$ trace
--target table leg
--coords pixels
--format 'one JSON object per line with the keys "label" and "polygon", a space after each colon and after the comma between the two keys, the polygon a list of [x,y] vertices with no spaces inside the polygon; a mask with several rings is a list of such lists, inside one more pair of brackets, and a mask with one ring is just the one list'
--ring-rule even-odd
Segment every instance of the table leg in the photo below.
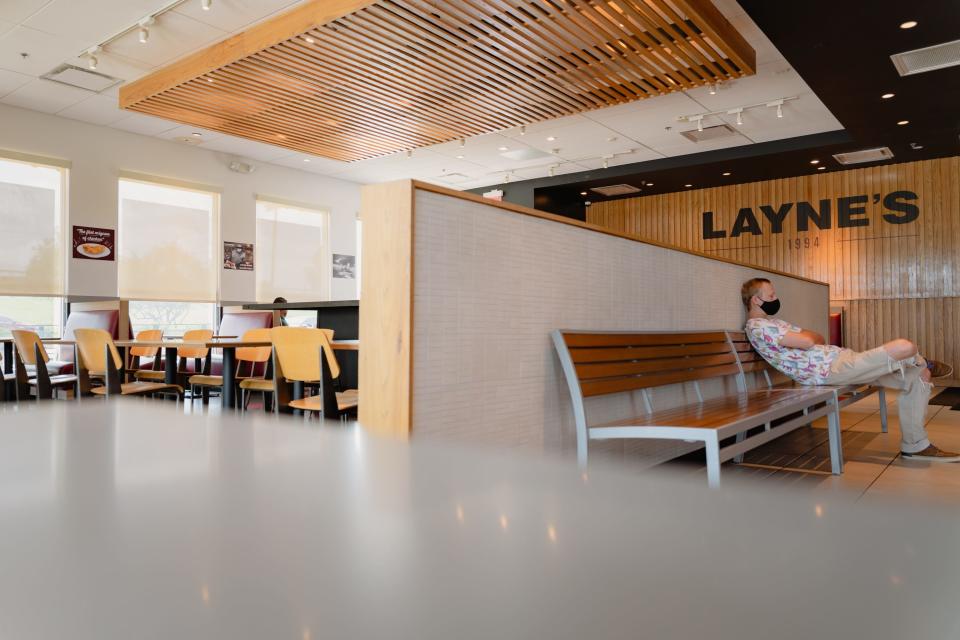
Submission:
{"label": "table leg", "polygon": [[122,367],[120,371],[120,380],[121,384],[128,382],[128,368],[132,365],[128,360],[129,354],[128,347],[122,346],[118,346],[118,351],[121,357]]}
{"label": "table leg", "polygon": [[165,347],[165,361],[164,365],[165,377],[164,379],[166,384],[176,384],[177,376],[177,347]]}
{"label": "table leg", "polygon": [[7,374],[13,373],[14,354],[13,343],[11,342],[3,342],[3,372]]}
{"label": "table leg", "polygon": [[[293,400],[299,400],[304,398],[304,383],[301,381],[296,381],[292,383],[293,391]],[[293,410],[294,415],[302,415],[303,412],[299,410]]]}
{"label": "table leg", "polygon": [[222,373],[223,383],[223,387],[221,395],[222,401],[222,407],[225,409],[231,409],[235,408],[234,388],[235,386],[235,348],[226,346],[222,348],[223,354],[222,365],[223,369]]}

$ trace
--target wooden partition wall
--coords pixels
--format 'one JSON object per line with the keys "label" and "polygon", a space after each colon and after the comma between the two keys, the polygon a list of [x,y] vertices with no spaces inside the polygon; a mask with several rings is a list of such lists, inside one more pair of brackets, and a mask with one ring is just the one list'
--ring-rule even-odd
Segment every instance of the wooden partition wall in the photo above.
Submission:
{"label": "wooden partition wall", "polygon": [[916,340],[925,354],[960,366],[960,228],[960,156],[931,160],[833,172],[817,171],[807,176],[596,203],[588,208],[587,221],[604,227],[656,241],[829,282],[832,305],[845,311],[845,344],[855,349],[866,349],[899,336]]}
{"label": "wooden partition wall", "polygon": [[[741,327],[744,314],[739,298],[740,282],[758,272],[757,268],[645,242],[579,222],[422,183],[403,182],[363,187],[361,213],[363,224],[362,304],[360,314],[360,387],[364,393],[359,419],[368,430],[401,437],[441,438],[542,451],[573,453],[575,442],[570,399],[550,337],[554,329],[658,331],[733,329]],[[826,284],[764,270],[758,271],[777,279],[788,311],[816,330],[825,331],[829,297]],[[629,394],[591,398],[587,409],[595,420],[611,420],[635,413],[639,397]],[[688,450],[687,444],[647,442],[630,446],[640,461],[655,461]],[[655,403],[663,408],[688,400],[693,390],[676,385],[655,391]],[[700,385],[704,396],[733,392],[732,381],[713,380]],[[610,452],[623,453],[624,443],[609,443]]]}

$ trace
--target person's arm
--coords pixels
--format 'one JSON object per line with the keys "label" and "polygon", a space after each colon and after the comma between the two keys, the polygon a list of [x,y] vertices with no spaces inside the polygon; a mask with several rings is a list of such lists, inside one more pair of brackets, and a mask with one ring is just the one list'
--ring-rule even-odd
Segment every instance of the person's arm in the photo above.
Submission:
{"label": "person's arm", "polygon": [[798,331],[790,331],[784,334],[778,343],[782,346],[806,350],[811,348],[816,345],[821,345],[826,343],[822,335],[812,331],[801,329]]}

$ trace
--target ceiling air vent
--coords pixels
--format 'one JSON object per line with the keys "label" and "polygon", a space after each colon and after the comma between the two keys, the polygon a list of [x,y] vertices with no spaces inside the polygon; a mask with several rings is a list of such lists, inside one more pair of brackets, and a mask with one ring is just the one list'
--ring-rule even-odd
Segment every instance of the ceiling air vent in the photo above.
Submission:
{"label": "ceiling air vent", "polygon": [[99,93],[121,82],[123,80],[68,64],[62,64],[40,78],[94,92]]}
{"label": "ceiling air vent", "polygon": [[894,157],[893,152],[886,146],[881,148],[876,148],[844,153],[833,154],[834,159],[842,165],[847,165],[881,161],[890,159]]}
{"label": "ceiling air vent", "polygon": [[640,189],[628,184],[618,184],[614,185],[592,188],[589,190],[607,197],[631,194],[640,192]]}
{"label": "ceiling air vent", "polygon": [[953,41],[892,55],[891,60],[901,76],[905,76],[960,65],[960,40]]}
{"label": "ceiling air vent", "polygon": [[705,127],[700,132],[696,129],[680,132],[683,136],[694,142],[701,142],[715,140],[715,139],[737,135],[736,131],[727,124]]}

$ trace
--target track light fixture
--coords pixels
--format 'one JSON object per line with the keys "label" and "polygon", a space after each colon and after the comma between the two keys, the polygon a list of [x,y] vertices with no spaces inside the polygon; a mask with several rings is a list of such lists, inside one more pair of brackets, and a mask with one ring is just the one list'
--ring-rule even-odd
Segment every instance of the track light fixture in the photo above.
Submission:
{"label": "track light fixture", "polygon": [[149,32],[149,28],[154,22],[154,17],[149,17],[142,20],[138,23],[139,27],[139,43],[145,44],[148,42],[150,33]]}
{"label": "track light fixture", "polygon": [[88,62],[88,66],[90,70],[96,70],[99,63],[97,55],[100,51],[100,47],[91,47],[87,52]]}
{"label": "track light fixture", "polygon": [[551,165],[549,168],[549,176],[551,177],[555,177],[556,173],[556,165]]}
{"label": "track light fixture", "polygon": [[201,4],[202,10],[207,11],[211,10],[212,0],[201,0]]}
{"label": "track light fixture", "polygon": [[778,104],[777,107],[777,118],[783,118],[782,104]]}
{"label": "track light fixture", "polygon": [[783,118],[783,105],[789,101],[796,100],[799,96],[789,96],[770,101],[748,104],[723,110],[679,116],[675,120],[679,122],[697,123],[698,131],[703,131],[702,119],[712,116],[721,116],[726,115],[735,116],[737,125],[743,125],[743,113],[748,110],[752,109],[767,108],[776,108],[777,118]]}

